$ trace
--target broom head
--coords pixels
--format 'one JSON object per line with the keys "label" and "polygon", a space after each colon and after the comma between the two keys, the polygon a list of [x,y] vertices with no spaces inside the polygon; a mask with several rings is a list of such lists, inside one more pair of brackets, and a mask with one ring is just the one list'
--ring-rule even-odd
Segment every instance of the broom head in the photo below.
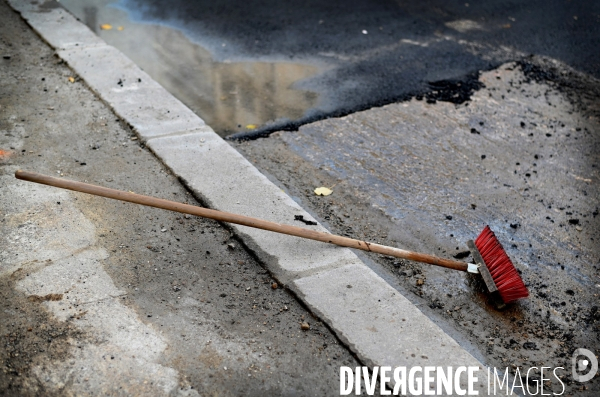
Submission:
{"label": "broom head", "polygon": [[515,267],[493,232],[487,225],[474,242],[481,255],[484,263],[492,277],[499,293],[504,303],[509,303],[521,298],[529,297],[528,291]]}

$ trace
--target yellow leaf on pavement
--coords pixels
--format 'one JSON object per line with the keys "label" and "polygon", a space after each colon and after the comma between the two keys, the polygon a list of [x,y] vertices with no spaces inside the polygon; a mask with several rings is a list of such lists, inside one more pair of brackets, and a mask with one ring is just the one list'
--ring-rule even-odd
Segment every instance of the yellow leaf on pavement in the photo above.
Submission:
{"label": "yellow leaf on pavement", "polygon": [[110,30],[112,29],[112,25],[108,24],[104,24],[100,25],[100,27],[102,30]]}
{"label": "yellow leaf on pavement", "polygon": [[257,126],[253,124],[248,124],[247,126],[246,124],[246,129],[252,130],[257,128]]}
{"label": "yellow leaf on pavement", "polygon": [[327,196],[331,194],[332,194],[333,191],[330,189],[326,187],[319,187],[315,189],[314,192],[317,195]]}

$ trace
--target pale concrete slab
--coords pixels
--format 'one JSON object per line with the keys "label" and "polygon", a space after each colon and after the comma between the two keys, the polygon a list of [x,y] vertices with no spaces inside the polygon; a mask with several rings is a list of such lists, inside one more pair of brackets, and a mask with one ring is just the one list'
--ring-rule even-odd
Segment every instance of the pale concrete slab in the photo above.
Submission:
{"label": "pale concrete slab", "polygon": [[58,51],[58,55],[68,63],[104,101],[108,103],[120,117],[124,119],[139,134],[142,141],[155,137],[201,128],[205,125],[204,121],[152,79],[128,58],[112,46],[103,45],[95,47],[79,48],[74,48]]}
{"label": "pale concrete slab", "polygon": [[[486,368],[476,359],[429,319],[414,305],[371,270],[362,264],[342,267],[325,271],[293,281],[297,294],[308,304],[312,311],[327,319],[329,324],[357,355],[364,362],[370,366],[410,367],[423,366],[451,366],[455,368],[462,366],[480,367],[477,389],[484,395],[487,388]],[[461,378],[463,387],[467,387],[466,380]]]}
{"label": "pale concrete slab", "polygon": [[26,12],[29,11],[39,11],[40,9],[40,5],[38,2],[18,0],[6,0],[9,5],[16,11],[20,13]]}
{"label": "pale concrete slab", "polygon": [[10,225],[21,225],[6,237],[12,249],[7,253],[3,251],[0,275],[5,275],[18,269],[27,271],[26,276],[16,283],[16,288],[33,301],[45,306],[56,321],[69,324],[90,337],[84,341],[68,340],[70,360],[55,359],[52,366],[37,366],[31,369],[37,381],[46,390],[58,393],[67,386],[74,394],[136,394],[140,392],[150,395],[198,395],[194,390],[179,388],[179,371],[159,363],[168,345],[160,333],[141,321],[135,310],[119,301],[125,292],[117,288],[102,266],[109,255],[103,247],[98,245],[95,226],[75,205],[73,194],[50,187],[16,180],[12,175],[15,170],[14,166],[2,177],[7,193],[0,195],[4,203],[5,221]]}
{"label": "pale concrete slab", "polygon": [[101,39],[85,25],[77,21],[75,17],[55,3],[57,8],[48,8],[42,11],[32,9],[21,11],[22,17],[32,25],[37,33],[41,36],[53,47],[57,49],[64,49],[74,47],[101,46],[106,43]]}
{"label": "pale concrete slab", "polygon": [[[45,296],[49,294],[63,294],[63,299],[67,301],[67,306],[86,304],[126,294],[123,291],[116,289],[109,276],[103,271],[99,271],[98,263],[110,256],[104,249],[89,249],[77,254],[54,261],[50,266],[43,267],[31,277],[25,279],[19,283],[19,288],[28,295],[34,295]],[[63,308],[63,312],[57,311],[57,316],[64,321],[71,313]],[[59,302],[59,306],[64,306],[64,302]],[[48,302],[53,305],[56,302]]]}
{"label": "pale concrete slab", "polygon": [[[31,370],[46,390],[59,391],[69,384],[71,392],[98,394],[135,394],[170,395],[179,391],[178,372],[160,364],[163,352],[167,348],[167,344],[157,331],[142,322],[135,311],[121,303],[118,297],[124,293],[115,287],[110,277],[102,268],[102,260],[109,256],[102,250],[91,249],[52,264],[31,275],[16,285],[29,296],[41,297],[51,294],[62,294],[61,300],[44,302],[47,308],[59,321],[70,322],[98,342],[82,344],[72,341],[71,358],[65,361],[56,361],[52,367],[36,367]],[[187,390],[184,395],[198,395],[195,391]]]}
{"label": "pale concrete slab", "polygon": [[10,171],[0,177],[0,184],[6,188],[0,190],[0,200],[4,203],[2,211],[5,215],[7,224],[16,228],[4,236],[6,244],[0,250],[0,276],[15,271],[24,263],[30,263],[34,265],[58,260],[73,252],[79,251],[95,244],[97,240],[93,224],[76,209],[72,196],[68,192],[55,189],[42,185],[27,185],[16,180]]}

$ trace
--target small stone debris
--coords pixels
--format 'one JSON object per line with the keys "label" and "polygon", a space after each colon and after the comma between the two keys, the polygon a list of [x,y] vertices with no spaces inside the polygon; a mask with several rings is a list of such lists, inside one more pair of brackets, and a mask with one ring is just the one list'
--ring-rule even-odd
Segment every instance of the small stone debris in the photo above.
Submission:
{"label": "small stone debris", "polygon": [[304,219],[304,216],[302,215],[295,215],[294,218],[294,220],[302,222],[307,225],[317,225],[317,223],[316,222]]}
{"label": "small stone debris", "polygon": [[444,303],[441,302],[437,300],[434,300],[429,306],[430,308],[435,309],[440,309],[444,308]]}
{"label": "small stone debris", "polygon": [[277,289],[278,288],[278,284],[275,282],[274,281],[271,285],[272,290],[273,289]]}
{"label": "small stone debris", "polygon": [[467,257],[471,254],[470,251],[466,250],[467,251],[462,251],[457,253],[454,255],[452,256],[456,259],[463,259]]}
{"label": "small stone debris", "polygon": [[51,294],[53,293],[42,296],[36,295],[30,295],[28,298],[29,301],[33,302],[54,301],[58,301],[63,299],[63,294]]}
{"label": "small stone debris", "polygon": [[302,322],[304,323],[301,323],[301,329],[305,331],[310,329],[310,325],[306,322]]}
{"label": "small stone debris", "polygon": [[532,342],[526,342],[523,344],[523,348],[530,350],[536,350],[537,348],[537,347],[536,343]]}

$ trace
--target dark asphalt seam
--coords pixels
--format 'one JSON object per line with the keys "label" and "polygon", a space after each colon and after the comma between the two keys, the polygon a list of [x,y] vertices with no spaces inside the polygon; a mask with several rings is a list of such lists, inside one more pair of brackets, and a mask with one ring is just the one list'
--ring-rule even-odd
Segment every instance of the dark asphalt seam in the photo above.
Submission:
{"label": "dark asphalt seam", "polygon": [[413,99],[421,100],[425,99],[429,103],[435,103],[439,101],[460,104],[470,101],[472,94],[485,86],[479,80],[480,73],[497,68],[501,63],[490,63],[487,68],[468,73],[463,78],[427,82],[423,82],[424,88],[418,91],[391,97],[373,102],[368,102],[360,106],[353,108],[339,109],[329,113],[322,112],[301,118],[295,121],[274,122],[250,131],[237,133],[227,136],[224,140],[237,141],[245,141],[268,137],[272,133],[279,131],[298,131],[301,126],[325,119],[343,117],[355,113],[395,103],[407,102]]}

